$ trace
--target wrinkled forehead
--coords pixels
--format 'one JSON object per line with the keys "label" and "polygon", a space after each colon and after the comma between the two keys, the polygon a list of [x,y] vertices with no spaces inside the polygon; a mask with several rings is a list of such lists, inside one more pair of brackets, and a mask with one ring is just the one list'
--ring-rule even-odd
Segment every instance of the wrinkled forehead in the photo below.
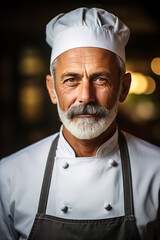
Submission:
{"label": "wrinkled forehead", "polygon": [[94,64],[98,65],[115,64],[116,62],[116,55],[112,52],[111,51],[100,48],[90,47],[80,47],[82,48],[77,48],[69,50],[61,54],[57,59],[58,63],[61,64],[71,65],[76,64]]}

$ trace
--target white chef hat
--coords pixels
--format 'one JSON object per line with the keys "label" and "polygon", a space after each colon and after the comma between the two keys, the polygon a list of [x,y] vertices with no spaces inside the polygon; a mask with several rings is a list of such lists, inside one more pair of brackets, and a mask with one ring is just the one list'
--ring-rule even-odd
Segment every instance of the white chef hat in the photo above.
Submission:
{"label": "white chef hat", "polygon": [[54,18],[47,24],[46,29],[46,40],[52,49],[51,58],[51,63],[61,54],[66,51],[74,48],[83,47],[94,47],[106,49],[111,51],[118,55],[125,63],[125,46],[128,41],[130,33],[129,28],[120,20],[114,15],[102,9],[96,8],[79,8],[65,14],[63,12]]}

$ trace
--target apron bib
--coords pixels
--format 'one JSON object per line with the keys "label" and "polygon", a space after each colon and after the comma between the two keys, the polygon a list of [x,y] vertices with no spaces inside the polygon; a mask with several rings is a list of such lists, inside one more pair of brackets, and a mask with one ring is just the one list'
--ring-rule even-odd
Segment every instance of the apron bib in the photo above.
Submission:
{"label": "apron bib", "polygon": [[28,240],[93,240],[138,240],[140,239],[134,215],[131,172],[129,154],[126,140],[122,132],[119,132],[119,137],[118,137],[122,166],[123,183],[124,193],[124,203],[125,215],[121,217],[109,218],[110,219],[84,220],[74,220],[61,218],[49,215],[46,214],[46,210],[51,179],[54,162],[55,154],[59,135],[52,143],[48,157],[43,181],[39,203],[38,212],[36,215],[35,220],[30,233]]}

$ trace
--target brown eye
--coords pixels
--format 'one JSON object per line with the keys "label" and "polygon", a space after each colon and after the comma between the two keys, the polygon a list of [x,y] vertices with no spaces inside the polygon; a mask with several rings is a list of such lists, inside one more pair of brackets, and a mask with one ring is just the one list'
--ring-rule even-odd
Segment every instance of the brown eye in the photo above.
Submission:
{"label": "brown eye", "polygon": [[99,77],[99,78],[96,79],[96,81],[100,82],[104,81],[103,82],[107,80],[104,78]]}
{"label": "brown eye", "polygon": [[65,80],[64,79],[64,83],[66,83],[71,84],[76,82],[77,81],[73,78],[69,78]]}
{"label": "brown eye", "polygon": [[64,83],[65,84],[70,87],[73,87],[78,85],[79,83],[79,81],[75,78],[69,78],[65,80]]}
{"label": "brown eye", "polygon": [[96,78],[93,82],[98,85],[105,85],[109,82],[108,81],[107,79],[102,77],[97,77],[99,78]]}
{"label": "brown eye", "polygon": [[74,78],[70,78],[66,80],[68,83],[72,83],[76,81],[75,80]]}

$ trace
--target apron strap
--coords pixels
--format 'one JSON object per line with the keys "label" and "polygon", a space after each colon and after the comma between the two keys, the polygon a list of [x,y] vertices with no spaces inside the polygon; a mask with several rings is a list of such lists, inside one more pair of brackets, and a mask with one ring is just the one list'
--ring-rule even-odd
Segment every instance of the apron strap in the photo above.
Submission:
{"label": "apron strap", "polygon": [[119,132],[119,137],[118,135],[119,141],[120,153],[122,165],[123,184],[124,192],[124,200],[125,212],[125,216],[129,216],[134,215],[133,199],[132,184],[132,180],[131,173],[130,160],[127,143],[126,139],[124,135],[120,130]]}
{"label": "apron strap", "polygon": [[46,211],[47,204],[49,192],[51,179],[52,177],[52,173],[54,162],[54,158],[56,154],[57,144],[58,144],[59,134],[58,134],[55,139],[54,139],[50,148],[46,165],[43,181],[40,197],[38,209],[38,213],[45,213]]}

